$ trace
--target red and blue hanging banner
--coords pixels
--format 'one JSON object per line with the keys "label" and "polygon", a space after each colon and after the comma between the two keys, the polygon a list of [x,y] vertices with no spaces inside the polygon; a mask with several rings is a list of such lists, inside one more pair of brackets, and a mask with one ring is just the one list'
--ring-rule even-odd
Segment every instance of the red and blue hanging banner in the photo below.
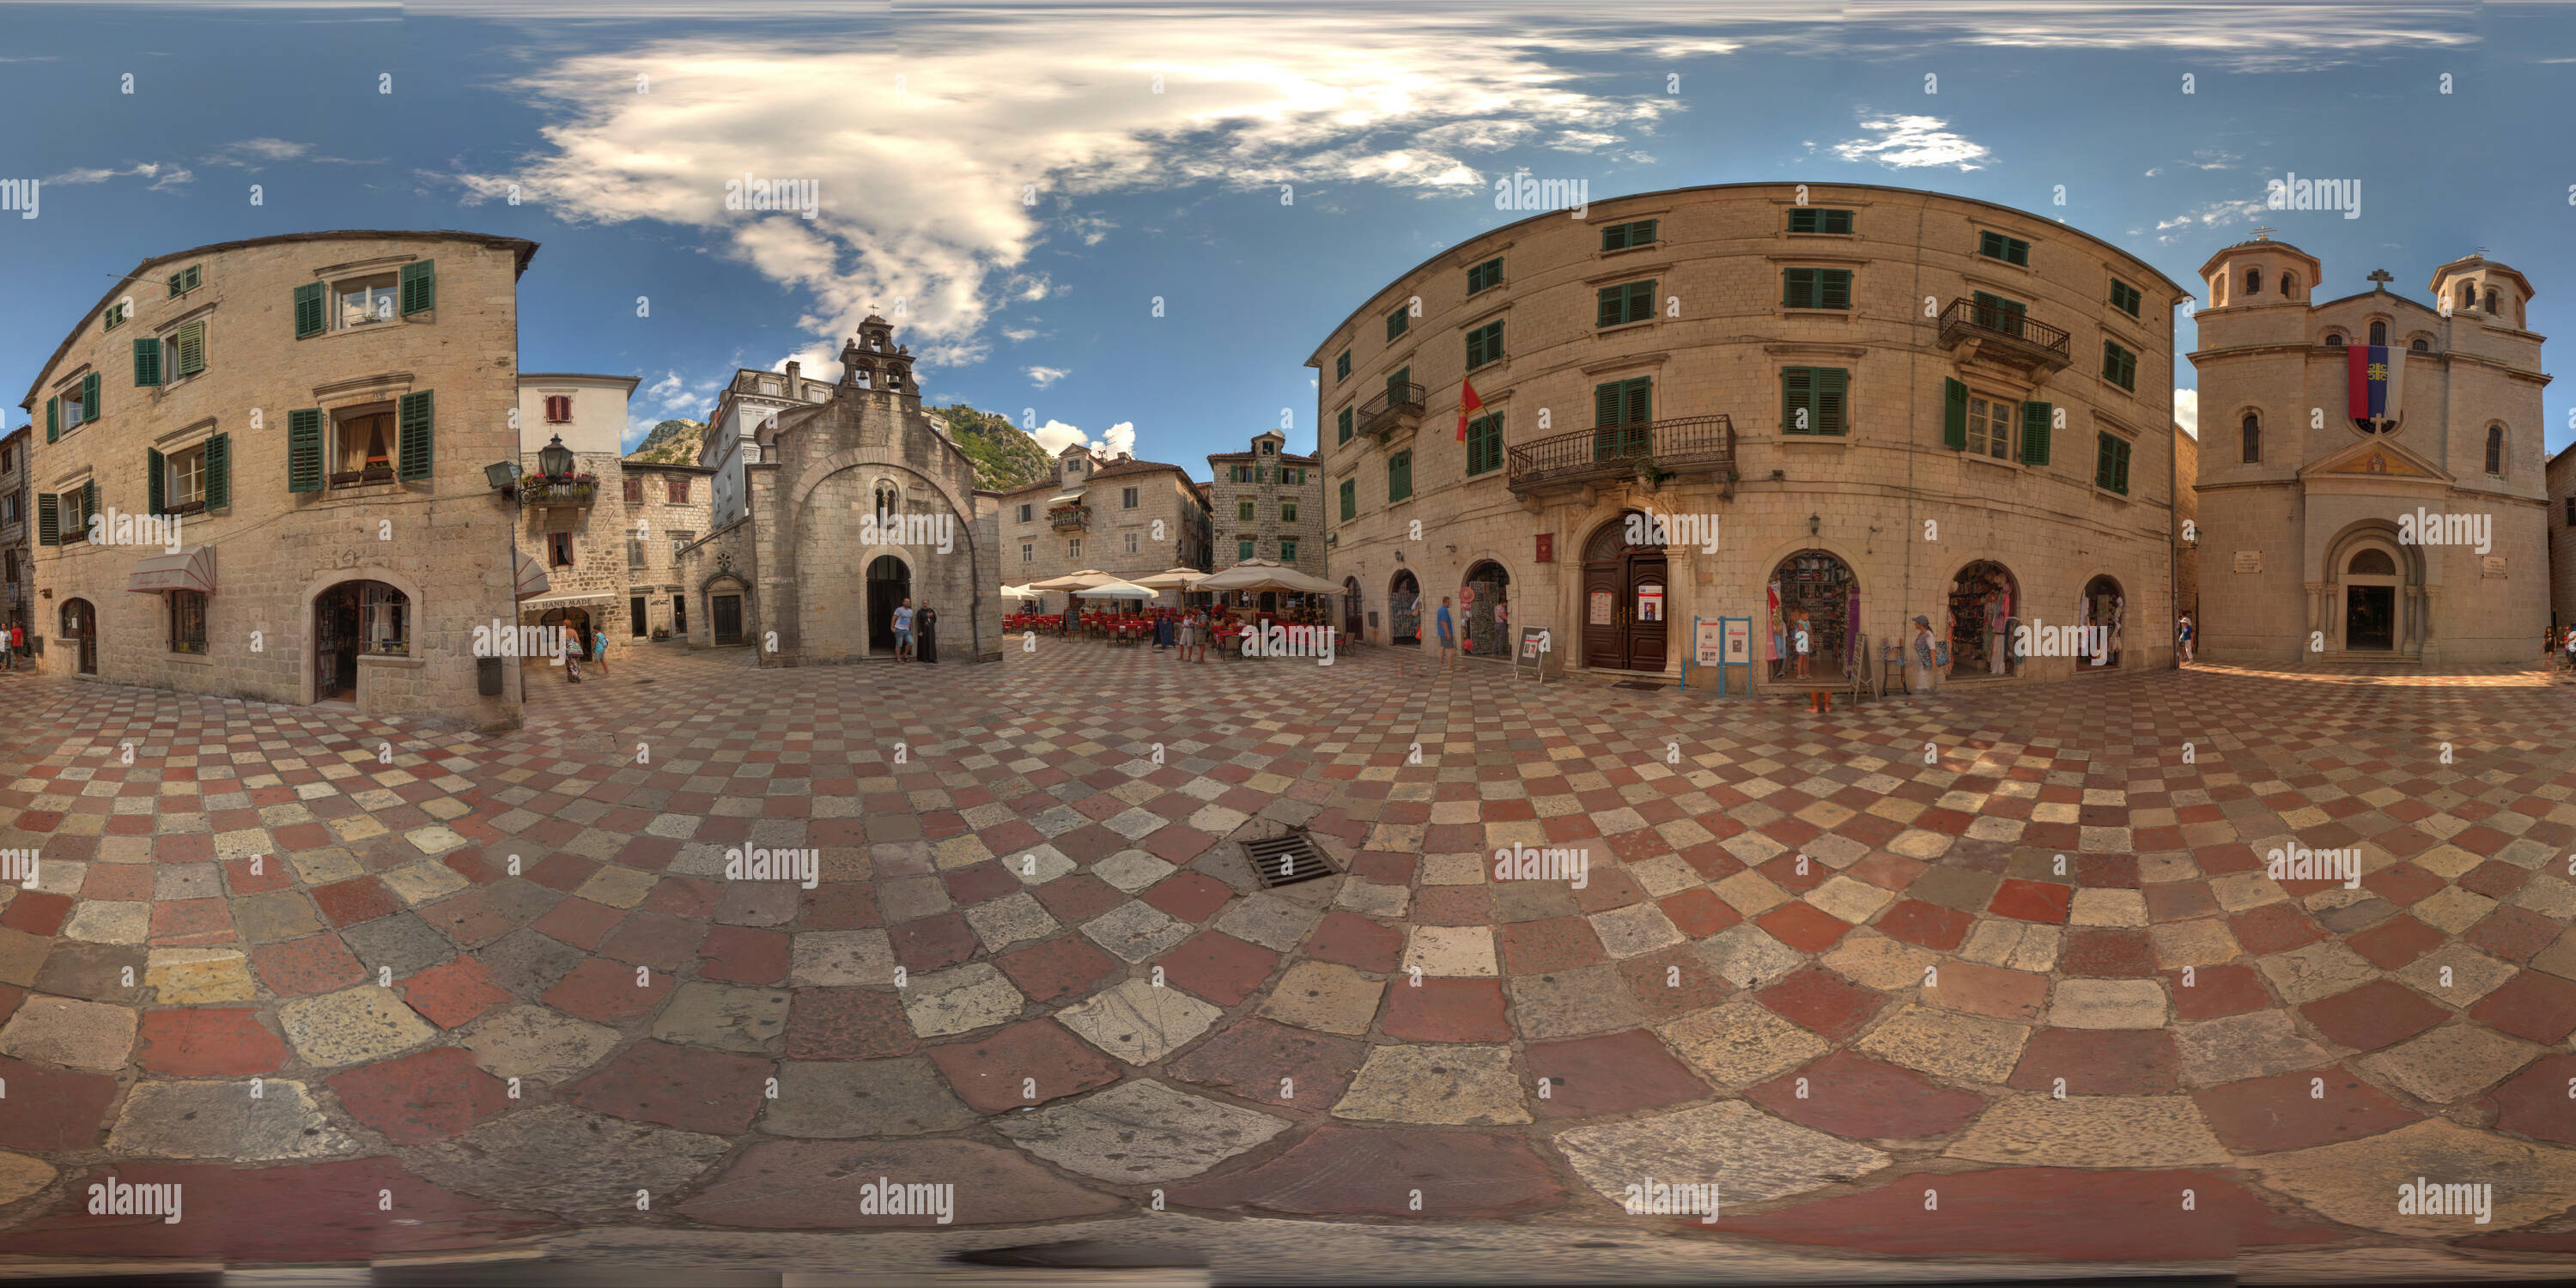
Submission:
{"label": "red and blue hanging banner", "polygon": [[2378,430],[2392,425],[2401,412],[2405,350],[2396,346],[2354,345],[2347,348],[2348,392],[2348,415],[2365,429]]}

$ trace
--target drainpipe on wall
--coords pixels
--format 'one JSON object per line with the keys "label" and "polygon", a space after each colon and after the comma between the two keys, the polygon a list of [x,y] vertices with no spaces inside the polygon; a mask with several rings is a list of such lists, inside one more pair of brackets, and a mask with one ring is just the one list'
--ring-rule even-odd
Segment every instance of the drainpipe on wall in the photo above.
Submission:
{"label": "drainpipe on wall", "polygon": [[[2168,447],[2169,493],[2168,506],[2168,576],[2169,606],[2165,628],[2170,636],[2179,618],[2179,475],[2178,451],[2169,438]],[[2177,328],[2173,308],[2168,308],[2168,395],[2166,415],[2169,433],[2174,431],[2171,412],[2172,364],[2176,357],[2175,338]],[[2180,648],[2169,647],[2169,669],[2180,669]],[[2199,623],[2195,622],[2195,634],[2199,629]]]}

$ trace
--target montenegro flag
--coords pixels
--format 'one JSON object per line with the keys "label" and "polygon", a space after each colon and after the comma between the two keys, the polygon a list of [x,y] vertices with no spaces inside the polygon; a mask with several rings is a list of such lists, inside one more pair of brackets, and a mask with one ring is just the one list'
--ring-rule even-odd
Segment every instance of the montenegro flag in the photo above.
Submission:
{"label": "montenegro flag", "polygon": [[1463,443],[1466,439],[1468,423],[1471,415],[1484,409],[1484,405],[1469,381],[1462,377],[1462,405],[1457,424],[1456,440]]}

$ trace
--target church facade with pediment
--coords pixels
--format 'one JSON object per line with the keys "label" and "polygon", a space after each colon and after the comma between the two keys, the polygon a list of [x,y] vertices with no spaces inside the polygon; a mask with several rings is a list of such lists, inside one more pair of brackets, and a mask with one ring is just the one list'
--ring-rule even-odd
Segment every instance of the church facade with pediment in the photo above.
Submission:
{"label": "church facade with pediment", "polygon": [[2199,375],[2199,657],[2225,662],[2378,661],[2460,666],[2531,660],[2550,619],[2541,336],[2525,328],[2531,285],[2517,270],[2475,254],[2440,266],[2430,280],[2431,304],[2391,292],[2389,273],[2370,273],[2371,291],[2323,299],[2320,262],[2294,246],[2260,236],[2213,254],[2200,272],[2208,291],[2191,360]]}
{"label": "church facade with pediment", "polygon": [[804,379],[792,363],[783,378],[756,373],[753,395],[712,415],[705,460],[718,477],[715,529],[684,552],[695,611],[689,638],[698,646],[754,648],[762,666],[840,664],[893,657],[893,613],[904,604],[936,608],[938,663],[998,662],[1002,643],[998,507],[991,495],[977,493],[974,462],[922,408],[913,357],[883,318],[870,315],[840,351],[841,377],[830,385]]}

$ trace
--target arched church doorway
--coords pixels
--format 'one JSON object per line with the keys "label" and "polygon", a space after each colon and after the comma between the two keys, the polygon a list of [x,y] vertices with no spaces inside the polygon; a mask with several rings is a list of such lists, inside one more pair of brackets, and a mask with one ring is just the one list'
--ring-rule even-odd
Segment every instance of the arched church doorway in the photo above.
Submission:
{"label": "arched church doorway", "polygon": [[549,628],[559,628],[563,631],[567,656],[582,660],[591,660],[591,645],[593,638],[593,628],[590,614],[586,608],[558,607],[547,611],[541,616],[540,625]]}
{"label": "arched church doorway", "polygon": [[1801,623],[1807,630],[1810,651],[1805,679],[1842,679],[1856,640],[1860,592],[1855,573],[1836,555],[1820,549],[1807,549],[1791,554],[1776,567],[1766,589],[1772,640],[1771,679],[1798,679],[1796,642]]}
{"label": "arched church doorway", "polygon": [[869,565],[866,576],[868,647],[871,652],[883,651],[891,655],[895,646],[893,620],[895,609],[911,594],[909,568],[899,557],[882,554]]}
{"label": "arched church doorway", "polygon": [[1472,656],[1509,658],[1510,574],[1499,563],[1483,561],[1470,568],[1460,588],[1459,596],[1463,615],[1461,650]]}
{"label": "arched church doorway", "polygon": [[2351,555],[2343,579],[2345,598],[2343,647],[2353,651],[2392,651],[2395,647],[2396,604],[2400,577],[2395,560],[2387,551],[2367,546]]}
{"label": "arched church doorway", "polygon": [[1631,545],[1627,538],[1635,512],[1624,512],[1600,525],[1585,543],[1583,567],[1583,630],[1584,664],[1591,668],[1659,672],[1666,667],[1667,556],[1660,546]]}

